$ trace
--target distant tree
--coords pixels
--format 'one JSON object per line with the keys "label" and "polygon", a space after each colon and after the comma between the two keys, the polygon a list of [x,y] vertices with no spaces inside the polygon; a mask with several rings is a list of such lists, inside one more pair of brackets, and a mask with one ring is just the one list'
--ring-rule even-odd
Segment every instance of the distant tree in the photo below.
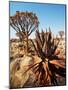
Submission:
{"label": "distant tree", "polygon": [[64,33],[64,31],[59,31],[59,34],[62,40]]}
{"label": "distant tree", "polygon": [[24,40],[25,38],[26,42],[26,49],[28,53],[28,38],[33,31],[38,29],[38,23],[39,25],[38,17],[36,16],[37,15],[32,12],[22,12],[16,11],[16,14],[14,16],[10,16],[10,26],[15,30],[17,35],[20,39],[20,40]]}

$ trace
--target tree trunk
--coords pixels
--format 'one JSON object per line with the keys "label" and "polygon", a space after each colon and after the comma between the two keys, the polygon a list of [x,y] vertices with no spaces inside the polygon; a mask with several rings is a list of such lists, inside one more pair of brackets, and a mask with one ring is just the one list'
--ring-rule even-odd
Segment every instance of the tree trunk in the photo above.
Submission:
{"label": "tree trunk", "polygon": [[26,39],[26,54],[28,54],[28,34],[27,32]]}

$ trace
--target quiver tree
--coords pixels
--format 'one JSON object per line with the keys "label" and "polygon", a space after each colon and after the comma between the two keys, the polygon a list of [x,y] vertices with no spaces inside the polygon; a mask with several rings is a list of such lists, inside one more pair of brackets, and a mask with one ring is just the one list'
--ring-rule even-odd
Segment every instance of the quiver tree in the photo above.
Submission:
{"label": "quiver tree", "polygon": [[64,34],[64,31],[59,31],[60,38],[62,39]]}
{"label": "quiver tree", "polygon": [[36,34],[36,39],[34,43],[31,39],[31,41],[38,57],[42,59],[41,60],[39,63],[36,63],[32,66],[27,69],[25,73],[31,69],[33,69],[34,74],[35,72],[36,77],[35,84],[36,82],[40,85],[39,86],[41,85],[42,86],[54,85],[58,85],[58,80],[57,79],[60,75],[60,77],[64,77],[65,79],[66,75],[65,77],[66,73],[65,66],[65,62],[62,62],[62,58],[64,60],[66,59],[64,58],[59,57],[59,52],[58,54],[57,49],[59,42],[60,41],[55,42],[54,37],[53,39],[52,34],[50,29],[49,27],[49,32],[48,34],[47,30],[45,34],[42,30],[41,35],[37,29]]}
{"label": "quiver tree", "polygon": [[18,10],[14,16],[10,16],[10,23],[11,27],[15,30],[21,41],[22,40],[26,40],[26,49],[28,53],[28,38],[33,31],[38,29],[38,25],[39,21],[38,23],[38,17],[36,16],[37,15],[32,12],[20,12]]}

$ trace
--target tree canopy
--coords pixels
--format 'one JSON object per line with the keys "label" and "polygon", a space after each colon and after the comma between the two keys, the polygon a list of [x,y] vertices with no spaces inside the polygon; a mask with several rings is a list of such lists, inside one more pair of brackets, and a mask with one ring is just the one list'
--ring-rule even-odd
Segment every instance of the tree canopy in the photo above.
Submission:
{"label": "tree canopy", "polygon": [[14,16],[10,16],[10,24],[11,26],[16,32],[19,37],[19,38],[23,38],[21,39],[26,38],[27,34],[29,36],[33,31],[38,29],[38,23],[39,25],[38,17],[36,16],[37,15],[32,12],[29,12],[25,11],[27,12],[22,12],[16,11],[16,14]]}

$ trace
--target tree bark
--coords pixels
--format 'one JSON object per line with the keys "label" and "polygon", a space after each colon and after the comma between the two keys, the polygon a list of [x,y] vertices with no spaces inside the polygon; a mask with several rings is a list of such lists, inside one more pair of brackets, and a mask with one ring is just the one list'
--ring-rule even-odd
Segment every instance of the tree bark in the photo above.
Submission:
{"label": "tree bark", "polygon": [[26,54],[28,54],[28,33],[26,33]]}

